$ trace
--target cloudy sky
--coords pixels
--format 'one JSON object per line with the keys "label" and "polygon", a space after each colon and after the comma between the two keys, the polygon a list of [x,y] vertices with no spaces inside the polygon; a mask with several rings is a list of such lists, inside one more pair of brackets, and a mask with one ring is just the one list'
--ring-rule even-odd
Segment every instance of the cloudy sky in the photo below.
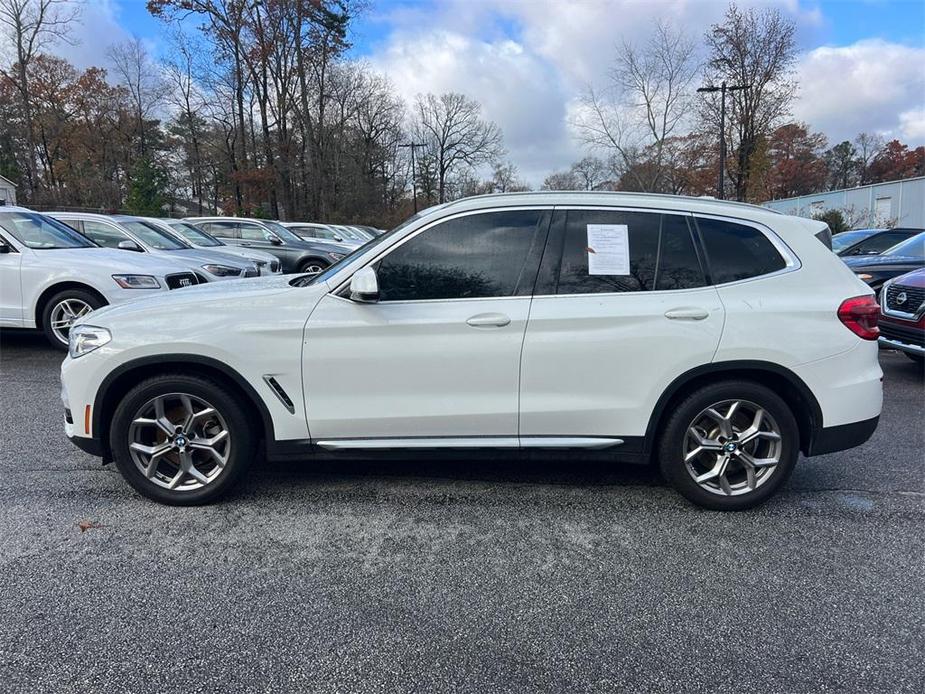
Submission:
{"label": "cloudy sky", "polygon": [[[712,0],[369,0],[369,9],[353,24],[351,53],[390,76],[398,92],[410,101],[419,92],[461,91],[481,101],[487,116],[502,126],[509,155],[527,181],[537,186],[548,172],[565,166],[585,153],[568,126],[569,115],[585,85],[601,85],[619,41],[643,42],[658,19],[666,20],[698,37],[723,15],[727,2]],[[796,73],[801,90],[792,115],[826,134],[833,143],[854,137],[859,131],[874,131],[916,145],[925,144],[925,5],[921,0],[766,0],[758,4],[777,7],[797,24],[800,54]],[[147,15],[143,0],[85,0],[82,24],[75,28],[76,44],[59,49],[78,65],[105,64],[106,45],[133,35],[143,37],[155,51],[166,45],[161,24]]]}

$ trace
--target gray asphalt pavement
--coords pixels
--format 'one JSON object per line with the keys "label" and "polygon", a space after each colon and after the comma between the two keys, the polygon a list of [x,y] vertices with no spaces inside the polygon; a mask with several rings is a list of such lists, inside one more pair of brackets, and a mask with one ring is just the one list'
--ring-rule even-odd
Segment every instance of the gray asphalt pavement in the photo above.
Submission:
{"label": "gray asphalt pavement", "polygon": [[242,490],[227,502],[207,508],[179,509],[155,505],[136,496],[114,470],[70,446],[63,434],[57,370],[60,357],[35,336],[5,332],[0,347],[0,692],[215,692],[248,691],[375,692],[922,692],[925,687],[925,391],[920,373],[903,356],[884,352],[886,403],[880,427],[871,442],[853,451],[802,461],[783,493],[758,510],[733,515],[702,511],[688,504],[646,470],[579,463],[443,462],[266,465],[252,471]]}

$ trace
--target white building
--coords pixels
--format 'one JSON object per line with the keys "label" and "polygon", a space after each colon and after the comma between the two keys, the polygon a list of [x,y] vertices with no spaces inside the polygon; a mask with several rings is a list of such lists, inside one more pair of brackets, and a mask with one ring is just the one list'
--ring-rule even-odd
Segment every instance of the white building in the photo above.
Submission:
{"label": "white building", "polygon": [[16,205],[16,185],[8,179],[0,175],[0,205]]}
{"label": "white building", "polygon": [[831,209],[840,210],[849,224],[855,228],[892,226],[899,227],[925,228],[925,176],[896,181],[886,182],[851,188],[765,202],[764,206],[784,213],[810,217]]}

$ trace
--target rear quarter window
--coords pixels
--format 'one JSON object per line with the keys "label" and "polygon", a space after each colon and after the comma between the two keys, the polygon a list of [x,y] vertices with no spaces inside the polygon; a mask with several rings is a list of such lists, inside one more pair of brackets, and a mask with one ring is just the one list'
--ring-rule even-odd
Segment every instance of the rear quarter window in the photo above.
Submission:
{"label": "rear quarter window", "polygon": [[768,237],[757,228],[747,225],[728,221],[701,217],[696,217],[696,222],[700,232],[714,284],[720,284],[762,276],[776,272],[786,267],[786,261]]}

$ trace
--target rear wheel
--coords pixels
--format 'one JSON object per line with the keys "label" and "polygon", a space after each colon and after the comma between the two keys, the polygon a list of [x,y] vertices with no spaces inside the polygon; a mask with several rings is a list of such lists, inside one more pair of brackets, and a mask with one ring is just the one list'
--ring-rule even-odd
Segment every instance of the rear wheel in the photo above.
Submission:
{"label": "rear wheel", "polygon": [[47,338],[54,347],[64,350],[68,349],[68,341],[70,329],[74,322],[107,303],[97,295],[83,289],[66,289],[54,295],[46,304],[42,314],[42,327]]}
{"label": "rear wheel", "polygon": [[321,273],[327,268],[327,264],[317,259],[311,259],[302,263],[300,267],[300,272],[303,273],[312,275]]}
{"label": "rear wheel", "polygon": [[799,450],[799,432],[793,413],[780,396],[760,384],[744,381],[728,381],[700,388],[683,400],[668,420],[659,447],[659,459],[662,473],[677,491],[694,503],[713,510],[740,510],[752,507],[765,501],[787,480],[795,465]]}
{"label": "rear wheel", "polygon": [[145,380],[130,391],[117,407],[110,434],[110,444],[117,467],[128,482],[141,494],[162,503],[174,505],[197,505],[217,500],[237,483],[254,458],[256,440],[251,431],[244,408],[238,397],[220,384],[208,379],[181,374],[169,374]]}

